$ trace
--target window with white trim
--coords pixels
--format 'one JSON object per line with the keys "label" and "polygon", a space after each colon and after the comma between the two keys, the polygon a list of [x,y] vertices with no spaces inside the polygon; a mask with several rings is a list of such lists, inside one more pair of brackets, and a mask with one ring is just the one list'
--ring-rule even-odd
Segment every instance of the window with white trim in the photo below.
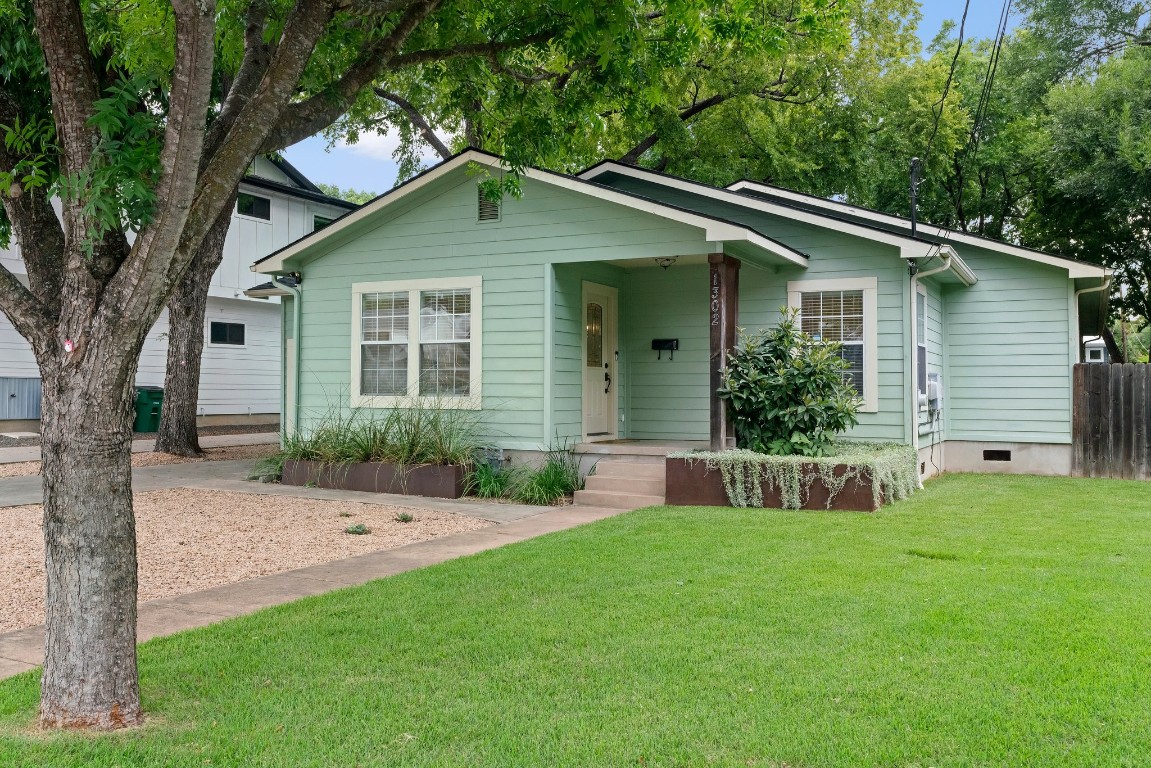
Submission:
{"label": "window with white trim", "polygon": [[469,277],[380,283],[363,283],[353,285],[353,313],[352,406],[389,407],[409,398],[439,402],[449,407],[480,408],[481,349],[480,343],[482,287],[480,277]]}
{"label": "window with white trim", "polygon": [[927,355],[926,330],[927,298],[922,286],[917,286],[916,300],[917,328],[917,358],[916,362],[917,368],[917,386],[919,394],[927,395]]}
{"label": "window with white trim", "polygon": [[839,343],[841,355],[848,365],[845,375],[859,393],[863,402],[861,412],[874,412],[878,410],[878,388],[877,279],[872,277],[837,280],[810,280],[792,281],[788,283],[788,306],[799,310],[799,318],[802,329],[819,340]]}

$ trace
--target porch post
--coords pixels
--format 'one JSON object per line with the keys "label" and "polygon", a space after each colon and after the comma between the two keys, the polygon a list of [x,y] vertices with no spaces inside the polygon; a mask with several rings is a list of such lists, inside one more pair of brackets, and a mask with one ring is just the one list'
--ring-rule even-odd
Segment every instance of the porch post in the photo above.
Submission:
{"label": "porch post", "polygon": [[738,281],[740,261],[722,253],[713,253],[708,256],[710,271],[710,308],[709,315],[710,337],[710,445],[712,451],[720,451],[734,446],[735,439],[726,412],[725,404],[716,393],[722,384],[721,371],[726,365],[728,351],[734,347],[736,340],[736,328],[738,321]]}

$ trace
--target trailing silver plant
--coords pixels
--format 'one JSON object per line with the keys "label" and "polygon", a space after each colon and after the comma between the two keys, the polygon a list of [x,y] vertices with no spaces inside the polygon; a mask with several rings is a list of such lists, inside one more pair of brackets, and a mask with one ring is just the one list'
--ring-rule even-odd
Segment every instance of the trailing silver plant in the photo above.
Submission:
{"label": "trailing silver plant", "polygon": [[[889,443],[867,443],[836,441],[830,455],[819,457],[791,456],[773,456],[742,449],[719,452],[676,452],[670,457],[704,462],[709,470],[719,471],[730,502],[734,507],[763,507],[763,487],[779,492],[783,509],[802,509],[806,503],[813,484],[818,477],[829,491],[827,508],[831,507],[835,498],[852,479],[871,483],[876,507],[910,496],[919,485],[916,453],[911,446]],[[838,475],[836,469],[842,466],[845,470]]]}

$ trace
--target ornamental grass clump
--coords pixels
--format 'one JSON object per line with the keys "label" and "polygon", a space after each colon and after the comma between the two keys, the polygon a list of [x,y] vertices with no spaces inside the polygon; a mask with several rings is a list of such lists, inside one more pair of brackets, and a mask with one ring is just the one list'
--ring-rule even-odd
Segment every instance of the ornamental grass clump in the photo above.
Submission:
{"label": "ornamental grass clump", "polygon": [[260,470],[266,474],[281,473],[284,459],[305,460],[337,465],[370,462],[387,463],[402,466],[433,465],[471,465],[475,457],[486,446],[479,436],[479,412],[441,407],[436,403],[427,403],[413,399],[409,404],[384,411],[332,409],[306,432],[286,435],[280,452],[266,461]]}
{"label": "ornamental grass clump", "polygon": [[718,394],[725,402],[734,427],[738,447],[762,454],[813,457],[826,456],[837,435],[858,423],[857,414],[860,403],[857,392],[845,375],[848,365],[840,355],[841,345],[837,342],[823,342],[800,330],[797,310],[784,309],[782,318],[775,327],[752,334],[741,331],[736,347],[729,355]]}

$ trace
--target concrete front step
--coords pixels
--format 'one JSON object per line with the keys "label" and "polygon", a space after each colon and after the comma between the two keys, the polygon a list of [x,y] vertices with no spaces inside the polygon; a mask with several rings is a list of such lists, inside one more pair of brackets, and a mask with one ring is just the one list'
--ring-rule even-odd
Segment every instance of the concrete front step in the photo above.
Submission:
{"label": "concrete front step", "polygon": [[602,460],[596,464],[594,473],[591,477],[604,477],[638,479],[665,479],[666,473],[666,460],[661,458],[658,462],[640,462],[609,460]]}
{"label": "concrete front step", "polygon": [[580,490],[575,493],[575,504],[581,506],[590,506],[605,507],[617,509],[637,509],[642,507],[660,505],[665,504],[664,496],[647,495],[590,490]]}
{"label": "concrete front step", "polygon": [[585,489],[592,491],[598,491],[656,496],[665,496],[665,482],[664,478],[654,479],[608,476],[596,474],[588,476],[585,483]]}

